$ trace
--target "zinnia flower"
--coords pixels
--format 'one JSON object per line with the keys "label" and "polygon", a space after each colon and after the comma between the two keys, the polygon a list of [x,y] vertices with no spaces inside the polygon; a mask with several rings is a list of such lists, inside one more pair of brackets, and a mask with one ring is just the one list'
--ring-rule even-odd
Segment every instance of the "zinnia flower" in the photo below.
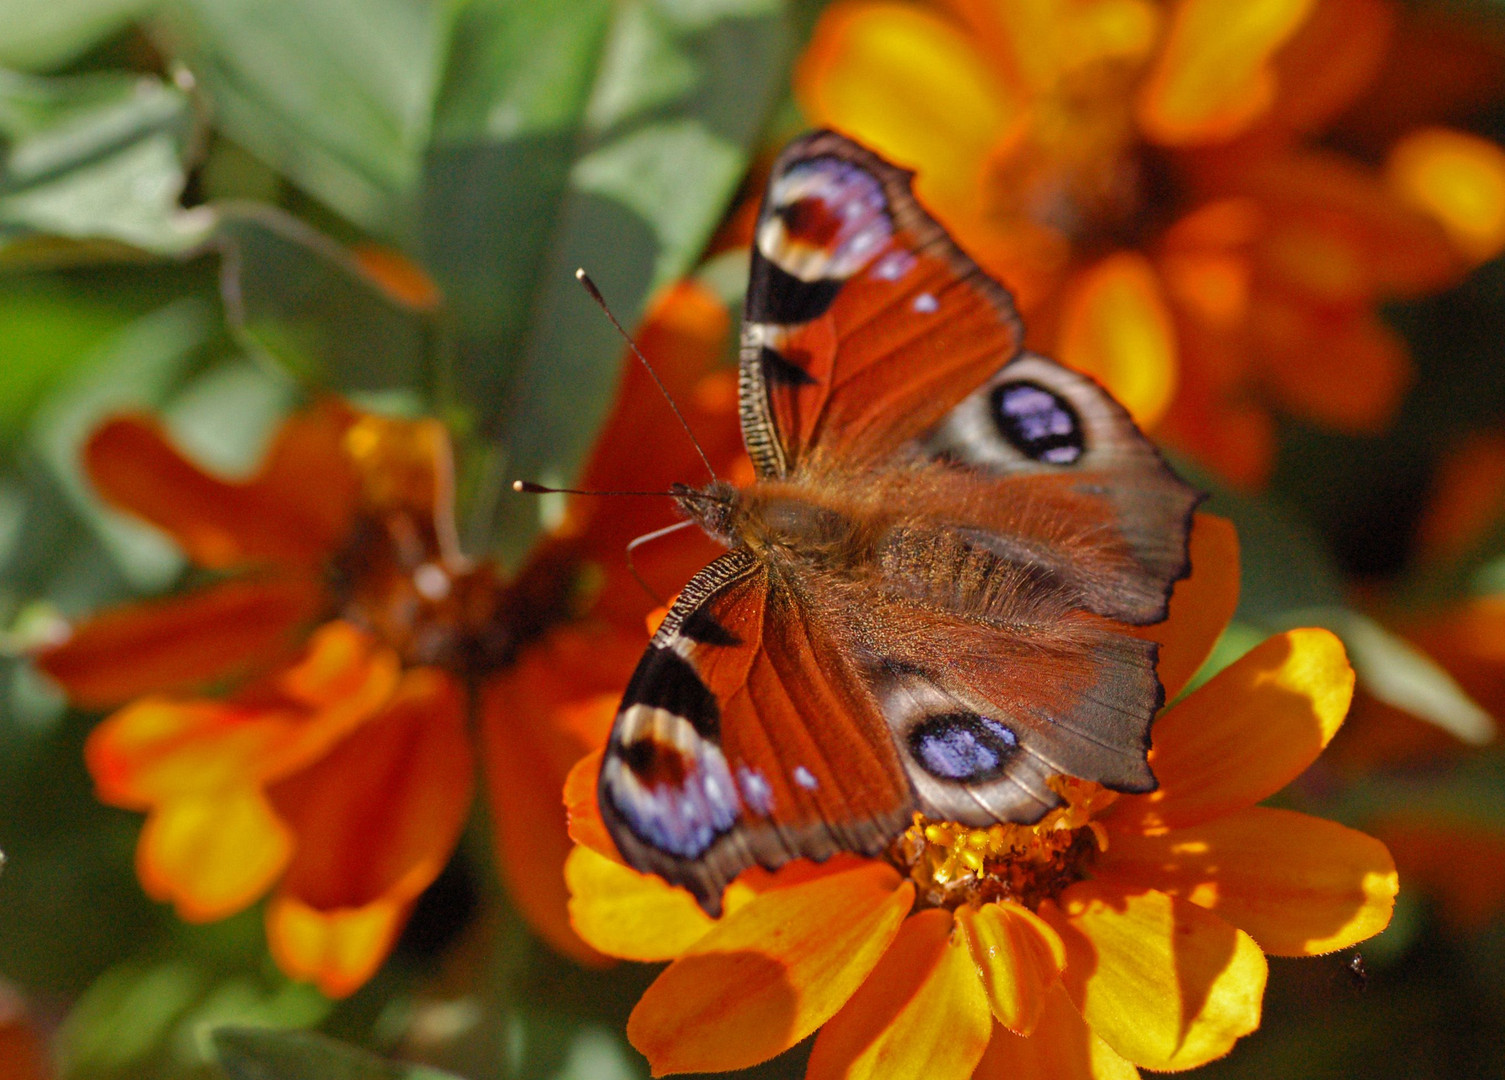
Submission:
{"label": "zinnia flower", "polygon": [[[440,422],[367,415],[331,398],[297,413],[282,426],[257,474],[242,482],[213,477],[181,455],[154,419],[117,417],[92,434],[85,451],[87,470],[103,499],[163,529],[180,544],[207,583],[183,595],[109,610],[77,624],[67,641],[41,652],[36,662],[82,706],[119,707],[90,734],[85,757],[102,801],[146,813],[136,865],[144,889],[192,922],[222,919],[272,891],[266,914],[269,945],[280,967],[337,997],[360,987],[386,957],[417,899],[447,862],[470,811],[476,767],[469,718],[479,713],[503,867],[522,910],[554,945],[582,957],[594,956],[568,929],[561,871],[568,844],[558,792],[569,766],[605,735],[592,710],[601,696],[618,692],[644,639],[644,615],[656,603],[620,570],[628,539],[673,520],[668,498],[599,514],[588,504],[570,505],[563,530],[545,539],[514,583],[461,553],[455,532],[451,446]],[[736,435],[734,375],[716,370],[730,321],[724,308],[704,290],[687,284],[667,291],[644,328],[643,347],[717,453]],[[685,478],[698,458],[634,359],[584,482],[608,487],[629,469],[635,489]],[[675,580],[705,554],[689,534],[644,553],[643,570]]]}
{"label": "zinnia flower", "polygon": [[[1389,921],[1398,881],[1387,849],[1367,835],[1301,813],[1256,805],[1303,772],[1341,724],[1354,682],[1341,646],[1326,630],[1298,630],[1270,639],[1164,712],[1152,730],[1156,793],[1128,797],[1070,778],[1056,782],[1066,804],[1035,825],[974,829],[920,819],[878,860],[852,856],[745,873],[726,890],[724,918],[710,921],[688,894],[617,862],[593,801],[599,756],[582,761],[565,789],[577,846],[567,862],[572,917],[582,936],[605,953],[641,960],[672,961],[645,993],[628,1022],[628,1036],[658,1074],[743,1068],[778,1054],[817,1030],[808,1077],[1128,1077],[1139,1067],[1179,1071],[1217,1058],[1259,1025],[1267,955],[1300,956],[1342,949],[1381,931]],[[1162,643],[1160,674],[1172,699],[1181,691],[1230,616],[1236,595],[1236,542],[1227,523],[1203,515],[1192,534],[1193,576],[1177,585],[1168,622],[1146,631]]]}
{"label": "zinnia flower", "polygon": [[1440,127],[1411,128],[1392,136],[1382,168],[1322,145],[1319,138],[1371,83],[1391,43],[1399,12],[1388,0],[1226,0],[1037,2],[844,0],[825,10],[796,75],[796,96],[813,122],[837,128],[917,171],[916,194],[1021,301],[1033,345],[1102,380],[1141,422],[1239,483],[1260,483],[1273,455],[1272,406],[1342,431],[1372,432],[1386,424],[1410,376],[1405,345],[1376,314],[1378,303],[1440,289],[1505,246],[1505,152],[1483,139]]}

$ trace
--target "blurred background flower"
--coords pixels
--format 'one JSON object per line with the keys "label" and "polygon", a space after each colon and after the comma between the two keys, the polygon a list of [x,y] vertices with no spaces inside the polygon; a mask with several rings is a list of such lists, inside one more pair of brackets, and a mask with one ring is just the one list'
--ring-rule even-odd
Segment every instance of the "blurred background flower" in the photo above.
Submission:
{"label": "blurred background flower", "polygon": [[[674,520],[666,500],[514,495],[510,482],[641,490],[703,479],[704,468],[649,381],[571,276],[583,264],[658,366],[719,473],[746,479],[735,426],[734,342],[749,219],[767,161],[795,131],[830,123],[914,169],[919,196],[1021,298],[1031,342],[1106,381],[1237,526],[1243,561],[1237,609],[1193,689],[1273,634],[1319,625],[1341,637],[1357,678],[1352,715],[1323,755],[1275,803],[1372,833],[1394,851],[1402,888],[1386,931],[1335,958],[1270,962],[1261,1026],[1202,1076],[1505,1076],[1505,760],[1493,736],[1505,699],[1505,7],[1492,0],[407,0],[8,0],[0,4],[0,869],[0,1073],[102,1080],[327,1076],[433,1078],[382,1059],[413,1059],[472,1079],[646,1076],[623,1031],[652,974],[591,950],[565,919],[563,779],[602,736],[655,609],[708,552],[689,531],[639,547],[628,570],[626,542]],[[809,1040],[757,1068],[767,1078],[804,1075]],[[1010,1063],[1045,1075],[1079,1075],[1089,1058]],[[667,932],[628,919],[621,937]]]}

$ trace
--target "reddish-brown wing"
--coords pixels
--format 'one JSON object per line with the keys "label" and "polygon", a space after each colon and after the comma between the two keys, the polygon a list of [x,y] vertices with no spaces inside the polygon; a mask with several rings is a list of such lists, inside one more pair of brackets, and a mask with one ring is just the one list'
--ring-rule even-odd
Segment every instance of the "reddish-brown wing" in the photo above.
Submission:
{"label": "reddish-brown wing", "polygon": [[793,142],[778,159],[758,218],[740,357],[743,437],[762,477],[789,477],[813,455],[853,473],[885,461],[906,444],[928,433],[948,412],[1018,352],[1022,334],[1008,293],[962,254],[910,195],[909,175],[834,132],[818,132]]}
{"label": "reddish-brown wing", "polygon": [[822,860],[842,850],[875,855],[908,822],[913,799],[886,721],[850,657],[820,617],[744,548],[719,557],[687,586],[663,623],[629,684],[603,761],[598,794],[604,821],[627,862],[689,889],[709,912],[719,913],[722,890],[740,871],[757,863],[770,869],[800,856]]}

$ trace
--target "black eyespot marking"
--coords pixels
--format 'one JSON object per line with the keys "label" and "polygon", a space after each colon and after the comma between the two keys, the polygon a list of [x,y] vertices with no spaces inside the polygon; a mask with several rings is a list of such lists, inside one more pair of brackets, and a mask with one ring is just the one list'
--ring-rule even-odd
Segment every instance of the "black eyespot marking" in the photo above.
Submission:
{"label": "black eyespot marking", "polygon": [[769,384],[795,387],[814,384],[817,380],[798,364],[782,353],[767,346],[762,346],[759,359],[763,370],[765,381]]}
{"label": "black eyespot marking", "polygon": [[742,644],[742,640],[719,622],[705,605],[695,608],[681,624],[678,632],[696,643],[719,646],[734,646]]}
{"label": "black eyespot marking", "polygon": [[973,713],[956,712],[928,717],[910,729],[908,740],[912,753],[921,766],[939,779],[967,783],[989,780],[1001,775],[1007,762],[1018,749],[1017,737],[1008,727],[996,720]]}
{"label": "black eyespot marking", "polygon": [[1080,458],[1085,449],[1084,433],[1079,416],[1071,404],[1057,394],[1033,382],[1010,382],[997,386],[991,393],[992,415],[1000,433],[1010,444],[1030,459],[1056,465],[1072,464]]}
{"label": "black eyespot marking", "polygon": [[746,306],[746,321],[781,324],[800,324],[817,318],[828,310],[845,281],[838,279],[821,279],[807,282],[785,271],[754,248]]}
{"label": "black eyespot marking", "polygon": [[669,648],[656,646],[649,648],[634,673],[624,693],[621,705],[622,710],[638,705],[659,709],[684,718],[702,738],[718,738],[720,714],[717,700],[701,679],[691,664]]}
{"label": "black eyespot marking", "polygon": [[661,743],[649,735],[621,745],[618,752],[623,762],[645,786],[682,786],[693,766],[676,747]]}

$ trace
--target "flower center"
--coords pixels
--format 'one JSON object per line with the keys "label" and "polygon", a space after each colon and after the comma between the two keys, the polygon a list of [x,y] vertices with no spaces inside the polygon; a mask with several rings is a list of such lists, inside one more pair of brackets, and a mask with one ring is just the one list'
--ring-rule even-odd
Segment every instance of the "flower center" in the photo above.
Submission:
{"label": "flower center", "polygon": [[953,908],[1007,899],[1032,909],[1084,876],[1097,852],[1106,849],[1107,832],[1092,818],[1117,799],[1117,794],[1096,784],[1069,778],[1054,778],[1050,785],[1066,801],[1033,825],[997,824],[982,828],[929,820],[916,813],[913,824],[891,845],[887,858],[916,884],[919,906]]}

